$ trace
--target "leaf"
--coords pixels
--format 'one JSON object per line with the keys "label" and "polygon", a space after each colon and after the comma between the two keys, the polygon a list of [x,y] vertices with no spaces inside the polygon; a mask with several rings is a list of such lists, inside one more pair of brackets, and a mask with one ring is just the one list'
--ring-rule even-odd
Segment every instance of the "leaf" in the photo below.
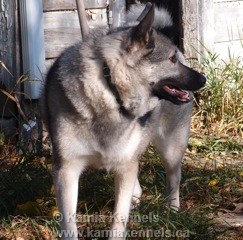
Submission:
{"label": "leaf", "polygon": [[3,61],[0,61],[0,65],[13,77],[13,76],[6,66]]}
{"label": "leaf", "polygon": [[42,199],[36,199],[36,202],[40,205],[44,204],[44,200]]}
{"label": "leaf", "polygon": [[49,213],[49,217],[50,215],[53,219],[54,218],[58,215],[60,214],[59,210],[57,206],[53,206],[50,211]]}
{"label": "leaf", "polygon": [[51,190],[50,192],[52,196],[55,196],[55,189],[54,185],[52,185]]}
{"label": "leaf", "polygon": [[23,204],[17,205],[16,211],[18,214],[30,216],[30,217],[37,216],[41,215],[41,211],[39,206],[37,202],[33,202],[29,201]]}
{"label": "leaf", "polygon": [[18,98],[16,97],[18,96],[14,96],[9,93],[6,91],[2,89],[0,89],[0,91],[10,99],[15,102],[19,111],[19,112],[24,119],[26,119],[26,117],[22,109]]}
{"label": "leaf", "polygon": [[189,145],[193,147],[198,147],[202,145],[202,141],[200,139],[194,138],[191,137],[189,140]]}
{"label": "leaf", "polygon": [[235,207],[235,210],[234,208],[233,212],[241,214],[243,214],[243,203],[234,203]]}
{"label": "leaf", "polygon": [[209,181],[208,185],[212,187],[217,185],[218,181],[217,179],[213,179]]}

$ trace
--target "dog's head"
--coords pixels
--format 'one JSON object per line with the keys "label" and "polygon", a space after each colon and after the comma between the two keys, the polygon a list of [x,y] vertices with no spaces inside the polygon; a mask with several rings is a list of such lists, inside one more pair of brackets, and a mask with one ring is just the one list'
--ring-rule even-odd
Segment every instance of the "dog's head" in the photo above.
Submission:
{"label": "dog's head", "polygon": [[130,68],[134,68],[143,82],[148,82],[152,88],[152,93],[160,99],[166,99],[178,104],[188,102],[192,100],[192,94],[189,94],[189,91],[197,91],[205,85],[206,79],[203,75],[185,65],[185,60],[183,55],[171,41],[165,36],[152,29],[152,25],[154,20],[154,5],[150,4],[147,4],[146,8],[138,19],[141,20],[139,24],[131,29],[130,34],[124,46],[127,52],[127,64]]}

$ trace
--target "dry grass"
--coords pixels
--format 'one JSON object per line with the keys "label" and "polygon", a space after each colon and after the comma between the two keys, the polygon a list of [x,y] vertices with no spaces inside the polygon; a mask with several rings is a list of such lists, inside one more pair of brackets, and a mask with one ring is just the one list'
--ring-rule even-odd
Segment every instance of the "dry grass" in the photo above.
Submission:
{"label": "dry grass", "polygon": [[222,134],[229,135],[238,135],[243,136],[243,86],[243,58],[241,57],[236,58],[230,57],[229,61],[226,62],[222,60],[218,59],[218,55],[214,53],[208,52],[208,56],[203,65],[203,71],[208,79],[206,86],[200,95],[196,102],[198,107],[195,112],[194,119],[195,127],[199,130],[207,130],[217,136]]}

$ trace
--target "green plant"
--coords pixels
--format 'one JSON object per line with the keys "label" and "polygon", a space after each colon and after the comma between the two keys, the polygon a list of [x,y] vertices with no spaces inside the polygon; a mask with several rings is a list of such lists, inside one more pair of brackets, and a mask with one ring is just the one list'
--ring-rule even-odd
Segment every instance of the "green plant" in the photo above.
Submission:
{"label": "green plant", "polygon": [[208,79],[207,84],[200,96],[198,104],[200,106],[194,117],[199,119],[199,121],[203,121],[203,126],[218,134],[223,133],[236,135],[237,134],[243,135],[243,102],[242,98],[243,94],[243,59],[240,57],[235,57],[231,55],[229,50],[229,59],[227,62],[219,59],[219,55],[208,51],[208,57],[204,61],[203,66],[203,70]]}

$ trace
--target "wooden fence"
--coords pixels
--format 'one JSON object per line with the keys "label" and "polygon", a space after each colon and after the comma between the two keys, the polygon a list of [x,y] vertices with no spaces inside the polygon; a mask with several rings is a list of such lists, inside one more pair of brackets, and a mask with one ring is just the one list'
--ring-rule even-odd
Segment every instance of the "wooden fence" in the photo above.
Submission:
{"label": "wooden fence", "polygon": [[[43,0],[44,18],[45,47],[46,60],[46,64],[47,68],[51,65],[54,59],[66,48],[76,42],[81,40],[81,34],[78,16],[76,9],[76,0]],[[87,14],[88,23],[91,28],[98,26],[107,26],[107,17],[106,8],[107,6],[106,1],[100,1],[99,8],[96,9],[92,8],[92,1],[85,1],[86,7],[90,8],[86,10]]]}
{"label": "wooden fence", "polygon": [[[243,0],[180,0],[179,8],[181,28],[182,48],[188,58],[200,58],[200,54],[205,54],[205,47],[219,53],[221,58],[227,59],[229,50],[233,55],[243,55],[243,9]],[[81,39],[79,23],[75,0],[43,0],[44,16],[46,65],[49,66],[53,61],[65,48]],[[103,1],[100,9],[87,9],[87,15],[89,18],[89,24],[95,27],[97,24],[106,25],[106,15],[105,8],[101,8],[106,6],[105,1]]]}

